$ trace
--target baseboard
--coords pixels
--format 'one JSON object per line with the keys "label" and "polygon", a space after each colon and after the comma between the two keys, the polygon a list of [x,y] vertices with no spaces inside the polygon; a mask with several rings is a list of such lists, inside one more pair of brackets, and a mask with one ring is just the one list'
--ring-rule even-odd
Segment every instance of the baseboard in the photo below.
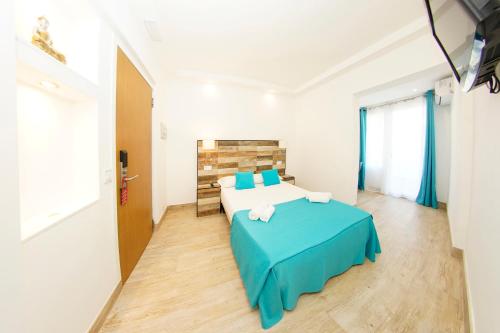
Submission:
{"label": "baseboard", "polygon": [[464,313],[465,321],[465,332],[474,333],[475,329],[475,322],[473,306],[471,302],[471,295],[469,285],[468,277],[468,273],[466,256],[464,252],[463,258],[464,278],[465,298],[464,303],[465,301],[464,308],[467,313]]}
{"label": "baseboard", "polygon": [[464,278],[463,292],[464,300],[463,298],[464,318],[464,326],[465,332],[471,332],[470,327],[469,301],[467,277],[467,273],[465,267],[465,261],[464,254],[463,250],[452,246],[451,251],[451,255],[455,258],[462,261],[463,270]]}
{"label": "baseboard", "polygon": [[157,232],[160,228],[167,212],[168,206],[164,208],[164,210],[160,217],[158,223],[154,223],[153,228],[153,232]]}
{"label": "baseboard", "polygon": [[119,282],[109,297],[107,301],[92,325],[89,330],[89,333],[98,333],[101,328],[106,318],[117,299],[122,289],[123,284],[120,280]]}
{"label": "baseboard", "polygon": [[169,209],[176,209],[189,207],[196,206],[196,202],[192,202],[193,203],[178,204],[174,205],[170,205],[167,207],[167,211]]}
{"label": "baseboard", "polygon": [[463,260],[463,250],[459,248],[452,246],[451,251],[451,255],[456,258],[459,259]]}
{"label": "baseboard", "polygon": [[170,205],[166,207],[161,216],[158,223],[155,223],[153,227],[153,232],[157,232],[161,227],[163,223],[163,221],[166,215],[168,210],[185,208],[188,207],[196,206],[196,202],[192,203],[190,203],[174,205]]}

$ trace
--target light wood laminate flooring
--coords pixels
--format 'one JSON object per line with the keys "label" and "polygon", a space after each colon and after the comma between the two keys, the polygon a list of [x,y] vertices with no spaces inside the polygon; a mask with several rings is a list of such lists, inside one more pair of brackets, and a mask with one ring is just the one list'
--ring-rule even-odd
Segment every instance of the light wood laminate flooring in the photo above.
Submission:
{"label": "light wood laminate flooring", "polygon": [[[357,206],[373,214],[382,249],[375,263],[369,261],[329,280],[321,293],[301,295],[295,310],[285,312],[284,319],[266,332],[464,332],[464,288],[462,259],[452,255],[448,222],[445,211],[426,208],[409,201],[373,193],[359,193]],[[159,229],[155,233],[143,256],[127,282],[102,327],[101,332],[240,332],[262,332],[258,310],[250,309],[229,242],[230,228],[225,215],[196,218],[195,205],[169,209]]]}

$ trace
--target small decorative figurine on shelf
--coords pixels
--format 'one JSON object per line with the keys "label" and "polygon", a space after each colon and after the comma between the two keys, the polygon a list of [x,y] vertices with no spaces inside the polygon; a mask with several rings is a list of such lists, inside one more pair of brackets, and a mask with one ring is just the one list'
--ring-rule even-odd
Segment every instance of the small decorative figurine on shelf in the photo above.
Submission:
{"label": "small decorative figurine on shelf", "polygon": [[44,16],[37,17],[37,26],[33,29],[32,44],[36,46],[56,59],[62,63],[66,64],[66,59],[64,55],[56,51],[52,46],[52,41],[48,32],[49,22]]}

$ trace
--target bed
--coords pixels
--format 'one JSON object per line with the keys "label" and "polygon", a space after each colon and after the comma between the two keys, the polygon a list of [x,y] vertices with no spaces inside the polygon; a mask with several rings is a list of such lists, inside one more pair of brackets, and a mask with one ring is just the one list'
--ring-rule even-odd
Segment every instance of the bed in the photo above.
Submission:
{"label": "bed", "polygon": [[[354,265],[362,264],[366,258],[373,262],[381,251],[372,216],[368,213],[352,206],[333,200],[325,204],[309,202],[305,197],[306,190],[288,183],[282,182],[280,184],[266,187],[258,183],[254,189],[237,190],[233,187],[221,189],[221,201],[231,226],[231,244],[251,308],[259,308],[262,327],[266,329],[271,327],[281,320],[285,310],[293,310],[301,294],[321,291],[327,280],[344,272]],[[263,202],[274,204],[276,211],[268,223],[248,220],[248,210]]]}

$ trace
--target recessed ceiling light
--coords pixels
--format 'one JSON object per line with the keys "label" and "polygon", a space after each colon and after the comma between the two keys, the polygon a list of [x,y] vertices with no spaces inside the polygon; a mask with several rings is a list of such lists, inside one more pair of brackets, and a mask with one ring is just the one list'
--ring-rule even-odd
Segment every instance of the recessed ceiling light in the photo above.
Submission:
{"label": "recessed ceiling light", "polygon": [[41,82],[40,80],[40,85],[45,88],[50,89],[56,89],[60,87],[55,83],[51,81],[43,80]]}
{"label": "recessed ceiling light", "polygon": [[274,94],[269,92],[265,94],[264,97],[265,100],[268,105],[269,106],[273,106],[275,104],[276,98]]}
{"label": "recessed ceiling light", "polygon": [[217,88],[215,84],[213,83],[208,83],[203,86],[203,91],[205,95],[205,96],[212,97],[216,95],[217,93]]}
{"label": "recessed ceiling light", "polygon": [[417,92],[419,90],[417,88],[413,88],[413,92]]}

